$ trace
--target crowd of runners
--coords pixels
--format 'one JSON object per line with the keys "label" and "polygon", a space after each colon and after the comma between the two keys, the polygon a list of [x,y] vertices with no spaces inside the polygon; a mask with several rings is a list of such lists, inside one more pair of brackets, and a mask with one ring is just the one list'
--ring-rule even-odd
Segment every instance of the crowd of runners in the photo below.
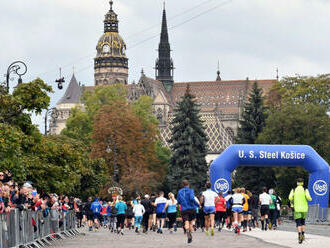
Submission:
{"label": "crowd of runners", "polygon": [[182,187],[178,192],[177,196],[170,192],[166,198],[163,191],[156,194],[147,194],[142,197],[138,196],[134,200],[124,201],[122,196],[118,196],[111,202],[104,202],[97,198],[93,199],[90,197],[85,205],[81,209],[79,218],[81,223],[84,215],[88,222],[89,231],[97,230],[102,227],[106,228],[113,233],[124,235],[124,228],[131,230],[134,229],[136,233],[147,233],[151,231],[163,234],[165,227],[170,235],[179,228],[183,228],[185,234],[187,234],[188,243],[192,242],[192,233],[199,229],[207,235],[214,236],[215,230],[219,232],[224,228],[231,230],[238,234],[242,231],[245,232],[259,227],[266,232],[269,229],[276,229],[280,222],[279,215],[280,217],[281,198],[277,195],[273,189],[269,189],[263,188],[261,193],[253,193],[243,188],[237,188],[232,191],[227,192],[226,197],[221,193],[218,194],[212,190],[209,181],[205,186],[206,190],[199,195],[195,195],[187,180],[184,180]]}

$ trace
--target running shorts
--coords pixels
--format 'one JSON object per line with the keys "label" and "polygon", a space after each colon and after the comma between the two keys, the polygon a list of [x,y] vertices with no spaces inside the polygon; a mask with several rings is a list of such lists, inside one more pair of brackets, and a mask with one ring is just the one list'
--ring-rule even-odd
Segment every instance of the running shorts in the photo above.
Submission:
{"label": "running shorts", "polygon": [[101,219],[101,215],[98,213],[94,213],[93,216],[93,220],[97,219]]}
{"label": "running shorts", "polygon": [[191,221],[195,219],[196,219],[196,211],[194,210],[184,210],[186,211],[182,211],[181,214],[182,218],[184,222],[187,221]]}
{"label": "running shorts", "polygon": [[251,214],[251,212],[249,211],[243,211],[243,213],[242,214],[246,216],[247,215]]}
{"label": "running shorts", "polygon": [[242,207],[232,207],[232,212],[235,213],[242,213],[243,209]]}
{"label": "running shorts", "polygon": [[233,216],[232,211],[232,209],[231,208],[227,208],[226,211],[227,217],[232,217]]}
{"label": "running shorts", "polygon": [[305,224],[305,219],[301,218],[297,219],[295,219],[296,223],[296,225],[297,227],[302,226],[306,225]]}
{"label": "running shorts", "polygon": [[94,219],[93,218],[93,214],[87,214],[87,220],[89,221],[93,221]]}
{"label": "running shorts", "polygon": [[260,212],[261,216],[269,215],[269,205],[261,205]]}
{"label": "running shorts", "polygon": [[203,210],[205,214],[206,215],[213,214],[217,211],[216,210],[214,206],[204,206]]}
{"label": "running shorts", "polygon": [[166,218],[166,214],[164,213],[157,213],[156,216],[156,218],[161,219],[162,219]]}

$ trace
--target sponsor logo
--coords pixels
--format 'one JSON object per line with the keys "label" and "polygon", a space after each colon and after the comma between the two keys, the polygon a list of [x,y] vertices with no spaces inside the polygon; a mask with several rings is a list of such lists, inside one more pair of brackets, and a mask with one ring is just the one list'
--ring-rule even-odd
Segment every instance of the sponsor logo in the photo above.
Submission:
{"label": "sponsor logo", "polygon": [[313,186],[313,190],[316,195],[321,196],[325,195],[327,192],[328,188],[327,183],[323,180],[318,180],[314,182]]}
{"label": "sponsor logo", "polygon": [[220,193],[221,192],[225,194],[226,193],[229,191],[229,184],[227,180],[223,178],[221,178],[217,180],[214,185],[214,188],[217,193]]}

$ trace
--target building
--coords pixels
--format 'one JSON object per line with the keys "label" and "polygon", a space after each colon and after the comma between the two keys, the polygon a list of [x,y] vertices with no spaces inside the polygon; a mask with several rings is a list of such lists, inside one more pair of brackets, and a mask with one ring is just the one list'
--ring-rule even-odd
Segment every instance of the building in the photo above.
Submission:
{"label": "building", "polygon": [[[125,54],[126,44],[119,34],[118,17],[114,11],[112,1],[110,1],[110,11],[105,15],[104,26],[104,32],[99,41],[96,48],[97,54],[94,60],[95,81],[94,86],[122,83],[128,86],[128,98],[131,102],[137,99],[142,95],[148,95],[154,99],[153,105],[155,114],[159,122],[160,133],[164,145],[169,146],[167,141],[171,135],[170,128],[170,122],[173,117],[173,110],[176,104],[184,94],[188,84],[191,92],[196,96],[197,103],[201,105],[201,116],[204,121],[207,134],[209,138],[208,147],[209,151],[206,159],[209,163],[224,150],[228,146],[233,143],[233,138],[237,132],[238,124],[243,105],[246,100],[250,89],[255,81],[250,79],[225,81],[221,80],[220,71],[218,69],[215,81],[188,82],[175,82],[174,77],[174,64],[172,59],[168,32],[165,7],[163,11],[161,31],[158,53],[158,57],[155,63],[155,78],[148,77],[142,70],[138,83],[128,84],[128,60]],[[76,82],[74,75],[63,97],[58,103],[57,108],[63,113],[55,123],[52,133],[58,134],[64,126],[65,121],[69,115],[70,107],[80,104],[81,88]],[[266,94],[276,80],[257,80],[259,86]]]}

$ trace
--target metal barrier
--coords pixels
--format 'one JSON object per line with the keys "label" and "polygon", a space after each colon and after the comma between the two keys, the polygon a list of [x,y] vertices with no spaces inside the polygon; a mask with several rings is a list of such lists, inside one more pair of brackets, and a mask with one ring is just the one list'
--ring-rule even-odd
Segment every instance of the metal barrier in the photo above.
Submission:
{"label": "metal barrier", "polygon": [[308,223],[315,224],[322,224],[320,223],[328,224],[328,208],[319,208],[321,207],[317,204],[318,205],[310,205],[308,211],[307,217],[306,220]]}
{"label": "metal barrier", "polygon": [[27,247],[31,246],[38,247],[49,245],[52,240],[59,238],[64,238],[78,234],[75,213],[71,211],[64,213],[57,210],[51,210],[46,214],[40,211],[36,212],[28,210],[26,211],[20,211],[16,209],[6,213],[0,214],[0,248],[23,247]]}

